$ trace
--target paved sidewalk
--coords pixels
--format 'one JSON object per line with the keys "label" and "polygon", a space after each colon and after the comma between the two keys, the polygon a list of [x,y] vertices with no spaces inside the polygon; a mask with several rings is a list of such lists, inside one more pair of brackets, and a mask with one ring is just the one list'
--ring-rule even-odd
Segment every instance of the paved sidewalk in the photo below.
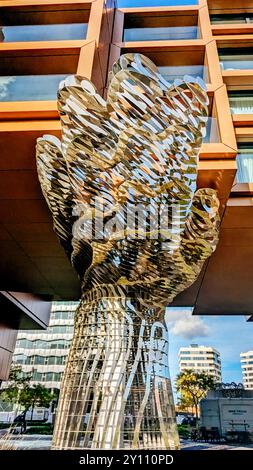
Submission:
{"label": "paved sidewalk", "polygon": [[229,445],[225,443],[218,444],[214,444],[202,442],[196,442],[188,440],[184,440],[182,441],[181,442],[181,449],[184,450],[236,450],[253,450],[253,444],[247,445]]}
{"label": "paved sidewalk", "polygon": [[13,446],[15,450],[50,450],[52,439],[52,435],[8,435],[7,439],[2,439],[0,436],[0,447],[1,449],[1,444],[5,445],[9,445]]}
{"label": "paved sidewalk", "polygon": [[[15,449],[20,450],[50,450],[52,440],[52,436],[48,435],[9,435],[8,438],[8,444],[12,445]],[[196,442],[189,440],[181,440],[181,448],[183,451],[186,450],[198,451],[203,450],[216,450],[214,451],[223,450],[253,450],[253,444],[244,446],[242,445],[229,445],[224,443],[218,444],[213,444],[200,442]],[[6,440],[0,437],[0,448],[2,443],[6,443]]]}

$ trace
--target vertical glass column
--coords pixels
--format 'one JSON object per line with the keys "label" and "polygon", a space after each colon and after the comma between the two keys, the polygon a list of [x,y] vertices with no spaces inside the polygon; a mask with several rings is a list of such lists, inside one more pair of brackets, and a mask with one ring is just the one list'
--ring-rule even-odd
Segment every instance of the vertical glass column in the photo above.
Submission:
{"label": "vertical glass column", "polygon": [[151,321],[147,318],[141,318],[130,299],[117,295],[115,286],[108,285],[92,290],[83,298],[76,314],[75,332],[63,380],[53,440],[53,449],[76,449],[85,448],[108,449],[179,449],[179,444],[168,365],[168,331],[164,321]]}

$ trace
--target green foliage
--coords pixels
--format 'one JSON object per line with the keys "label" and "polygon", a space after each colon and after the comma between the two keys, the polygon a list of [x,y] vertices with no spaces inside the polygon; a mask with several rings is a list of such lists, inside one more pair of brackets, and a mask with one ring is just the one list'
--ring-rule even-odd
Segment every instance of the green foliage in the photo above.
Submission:
{"label": "green foliage", "polygon": [[189,432],[189,428],[188,430],[187,426],[181,424],[181,425],[176,426],[178,427],[178,430],[179,436],[185,439],[189,438],[190,433]]}
{"label": "green foliage", "polygon": [[27,395],[27,389],[29,389],[31,377],[22,375],[22,371],[21,366],[13,366],[11,369],[8,383],[8,387],[1,389],[1,401],[14,404],[18,404],[26,407]]}
{"label": "green foliage", "polygon": [[11,424],[9,421],[8,423],[4,422],[0,422],[0,429],[6,429],[10,427],[11,425]]}
{"label": "green foliage", "polygon": [[32,420],[32,422],[29,418],[27,421],[27,426],[42,426],[46,424],[48,424],[47,421],[47,419],[41,420]]}
{"label": "green foliage", "polygon": [[25,433],[26,434],[34,434],[49,435],[53,434],[53,426],[50,424],[45,424],[43,425],[37,426],[33,426],[29,427]]}
{"label": "green foliage", "polygon": [[184,411],[188,410],[193,407],[193,404],[191,396],[184,391],[184,393],[181,389],[181,395],[178,400],[177,405],[180,410]]}
{"label": "green foliage", "polygon": [[31,376],[23,376],[22,371],[22,367],[19,365],[12,365],[9,376],[8,382],[11,384],[18,386],[22,386],[22,384],[25,384],[30,382],[31,378]]}
{"label": "green foliage", "polygon": [[7,402],[19,405],[23,407],[26,414],[31,406],[33,412],[34,407],[37,406],[48,408],[50,404],[55,397],[45,386],[39,384],[30,386],[31,377],[24,377],[22,374],[22,370],[20,366],[14,366],[11,370],[10,374],[8,387],[2,389],[1,394],[1,400]]}
{"label": "green foliage", "polygon": [[36,406],[48,408],[53,399],[54,399],[55,395],[50,392],[46,387],[40,384],[38,384],[31,387],[29,387],[26,391],[26,395],[27,405],[29,402],[29,408],[31,405],[33,409]]}
{"label": "green foliage", "polygon": [[208,391],[213,389],[215,384],[213,377],[209,375],[204,372],[196,372],[190,369],[188,369],[178,374],[176,381],[176,391],[181,394],[181,399],[183,405],[187,406],[194,407],[195,411],[196,417],[198,417],[198,406],[201,399],[205,397]]}

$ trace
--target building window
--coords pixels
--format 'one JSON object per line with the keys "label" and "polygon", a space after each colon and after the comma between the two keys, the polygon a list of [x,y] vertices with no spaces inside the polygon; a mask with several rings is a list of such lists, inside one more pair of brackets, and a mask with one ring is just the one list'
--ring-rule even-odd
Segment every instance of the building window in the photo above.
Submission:
{"label": "building window", "polygon": [[[165,80],[172,82],[177,79],[182,79],[186,76],[190,76],[194,78],[199,78],[208,84],[210,81],[208,67],[204,65],[205,55],[204,50],[198,50],[191,54],[187,53],[184,49],[175,51],[168,49],[161,50],[151,49],[143,51],[140,44],[140,47],[135,49],[138,52],[143,53],[157,66],[158,70]],[[132,52],[131,48],[125,50],[125,52]],[[183,353],[187,353],[185,350]]]}
{"label": "building window", "polygon": [[124,34],[123,41],[125,42],[154,41],[177,40],[187,40],[196,39],[198,36],[198,26],[186,26],[184,27],[165,27],[127,28],[124,30]]}
{"label": "building window", "polygon": [[4,102],[23,101],[31,101],[56,100],[59,83],[66,78],[67,74],[54,74],[50,75],[26,75],[4,76],[0,76],[0,101]]}
{"label": "building window", "polygon": [[52,312],[51,317],[52,319],[63,320],[73,320],[74,318],[75,312],[67,311],[54,311],[56,312]]}
{"label": "building window", "polygon": [[66,349],[70,347],[70,341],[68,340],[53,340],[49,341],[37,340],[32,340],[34,341],[28,340],[23,339],[18,341],[16,346],[17,348],[32,349]]}
{"label": "building window", "polygon": [[72,334],[73,332],[73,326],[67,325],[54,325],[43,332],[47,333],[64,334]]}
{"label": "building window", "polygon": [[140,7],[144,7],[171,6],[179,6],[196,5],[198,4],[198,0],[117,0],[117,7],[120,8],[129,8],[133,7],[135,8]]}
{"label": "building window", "polygon": [[44,41],[74,40],[83,39],[86,37],[87,31],[87,24],[83,24],[59,24],[51,25],[53,24],[41,25],[29,25],[7,26],[2,26],[0,30],[0,42],[21,42]]}
{"label": "building window", "polygon": [[[237,165],[238,169],[237,170],[237,174],[236,178],[238,183],[252,183],[253,181],[253,143],[239,143],[238,146]],[[249,364],[253,363],[253,361],[247,361],[248,365]]]}
{"label": "building window", "polygon": [[198,78],[198,77],[206,81],[207,71],[207,67],[206,67],[202,65],[183,65],[181,66],[158,66],[158,69],[162,76],[168,81],[173,81],[179,78],[183,79],[182,78],[187,75],[192,77],[194,78]]}
{"label": "building window", "polygon": [[46,49],[41,49],[39,55],[32,54],[32,52],[27,52],[25,56],[22,55],[22,50],[18,49],[15,53],[15,60],[7,55],[2,53],[0,64],[0,101],[4,102],[23,101],[39,101],[56,100],[59,83],[70,74],[76,73],[79,57],[75,49],[60,52],[53,48],[50,55]]}
{"label": "building window", "polygon": [[84,9],[80,8],[70,10],[66,10],[63,5],[60,7],[52,9],[41,6],[34,5],[29,7],[18,7],[14,8],[2,7],[0,11],[0,42],[20,42],[43,41],[78,40],[86,39],[87,31],[87,25],[89,17],[89,8]]}
{"label": "building window", "polygon": [[126,14],[124,24],[123,41],[126,42],[152,41],[177,40],[188,40],[197,39],[199,36],[199,29],[197,23],[198,20],[196,15],[187,16],[177,15],[151,16],[145,16]]}
{"label": "building window", "polygon": [[241,13],[239,14],[228,14],[210,15],[211,23],[214,24],[248,24],[253,22],[253,14],[249,14],[247,13],[245,14]]}
{"label": "building window", "polygon": [[33,356],[33,362],[30,363],[32,364],[41,365],[45,364],[45,358],[42,356]]}
{"label": "building window", "polygon": [[235,48],[237,49],[231,48],[226,49],[219,49],[220,65],[223,70],[245,70],[243,69],[249,70],[253,68],[253,58],[252,49],[242,48],[244,49]]}
{"label": "building window", "polygon": [[243,91],[229,91],[228,95],[229,97],[230,107],[232,115],[233,114],[253,114],[253,91],[251,90],[247,90]]}
{"label": "building window", "polygon": [[13,356],[13,362],[15,362],[17,364],[24,364],[25,362],[25,356],[21,354],[16,354],[14,355]]}

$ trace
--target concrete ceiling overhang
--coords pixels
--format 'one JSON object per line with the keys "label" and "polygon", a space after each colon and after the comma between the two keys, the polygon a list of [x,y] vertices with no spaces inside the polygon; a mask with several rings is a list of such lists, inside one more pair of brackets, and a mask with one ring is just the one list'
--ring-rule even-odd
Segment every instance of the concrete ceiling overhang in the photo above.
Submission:
{"label": "concrete ceiling overhang", "polygon": [[207,262],[198,279],[190,288],[178,296],[174,301],[173,306],[194,306],[193,314],[200,315],[242,315],[249,316],[250,321],[253,314],[253,201],[253,197],[248,196],[246,197],[231,197],[228,201],[221,225],[220,240],[216,251]]}
{"label": "concrete ceiling overhang", "polygon": [[1,327],[4,321],[4,326],[11,330],[16,330],[20,329],[24,330],[37,329],[44,329],[48,326],[51,308],[51,302],[49,298],[36,296],[32,294],[25,294],[17,292],[0,291],[0,312],[5,314],[1,318]]}
{"label": "concrete ceiling overhang", "polygon": [[24,292],[29,292],[39,295],[49,295],[56,299],[66,300],[79,298],[79,281],[53,231],[51,216],[41,191],[37,175],[35,160],[35,151],[36,139],[45,133],[52,133],[59,136],[59,121],[29,121],[29,127],[25,121],[6,123],[2,123],[0,137],[1,141],[0,164],[0,238],[1,242],[0,255],[0,268],[1,290]]}

